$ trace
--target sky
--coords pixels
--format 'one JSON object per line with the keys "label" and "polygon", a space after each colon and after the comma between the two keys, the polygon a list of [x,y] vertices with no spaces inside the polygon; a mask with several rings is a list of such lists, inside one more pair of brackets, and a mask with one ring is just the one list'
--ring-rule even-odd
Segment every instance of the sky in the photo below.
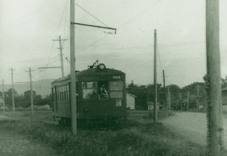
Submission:
{"label": "sky", "polygon": [[[203,82],[203,77],[206,71],[205,30],[205,0],[145,0],[141,1],[129,0],[116,0],[112,1],[100,0],[76,0],[75,9],[75,22],[112,27],[118,29],[115,35],[113,31],[75,25],[75,40],[76,70],[80,71],[86,69],[88,65],[92,65],[97,60],[110,68],[118,69],[126,73],[126,79],[128,83],[133,82],[140,85],[153,84],[154,36],[154,30],[157,29],[157,44],[158,58],[157,62],[158,70],[158,83],[162,83],[162,71],[165,70],[166,80],[166,85],[175,84],[181,87],[188,85],[194,82]],[[28,68],[31,67],[33,81],[44,79],[56,79],[62,76],[59,68],[54,69],[38,70],[39,67],[53,67],[60,66],[59,43],[52,39],[58,39],[59,34],[64,39],[68,39],[63,43],[64,65],[65,76],[70,73],[70,65],[67,59],[70,60],[69,35],[69,0],[0,0],[0,79],[4,79],[5,83],[11,84],[11,73],[10,68],[14,68],[14,83],[18,82],[29,81]],[[220,0],[220,37],[221,71],[222,77],[227,76],[227,42],[227,5],[227,1]]]}

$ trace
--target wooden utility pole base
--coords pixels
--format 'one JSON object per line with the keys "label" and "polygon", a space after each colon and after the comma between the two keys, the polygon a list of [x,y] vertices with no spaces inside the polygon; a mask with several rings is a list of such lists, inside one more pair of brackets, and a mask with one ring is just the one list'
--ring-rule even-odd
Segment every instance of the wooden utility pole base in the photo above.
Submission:
{"label": "wooden utility pole base", "polygon": [[219,0],[206,0],[206,42],[207,64],[207,92],[208,100],[207,98],[208,104],[207,118],[208,124],[208,131],[207,136],[209,155],[212,156],[221,156],[223,152],[223,134],[222,111],[222,103],[221,86],[220,65],[220,61],[219,38]]}

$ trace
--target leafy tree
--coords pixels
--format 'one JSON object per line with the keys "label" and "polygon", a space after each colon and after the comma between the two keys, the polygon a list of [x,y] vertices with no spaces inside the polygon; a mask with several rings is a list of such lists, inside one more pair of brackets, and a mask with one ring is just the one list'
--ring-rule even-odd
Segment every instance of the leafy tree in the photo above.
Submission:
{"label": "leafy tree", "polygon": [[[148,106],[147,105],[148,102],[150,101],[154,102],[154,85],[143,85],[139,86],[134,84],[132,80],[131,84],[129,84],[127,88],[127,92],[136,96],[135,105],[136,109],[138,109],[147,110]],[[158,84],[157,87],[158,93],[161,89],[161,84]],[[159,102],[161,96],[160,95],[162,94],[158,94],[157,97]]]}
{"label": "leafy tree", "polygon": [[[22,107],[27,108],[31,106],[31,94],[30,90],[25,91],[24,94],[21,95],[20,96],[14,88],[14,97],[15,107]],[[51,101],[51,95],[49,95],[44,98],[41,97],[41,95],[37,95],[35,91],[33,91],[34,106],[35,105],[39,105],[39,106],[47,104],[51,105],[52,104]],[[6,106],[9,106],[7,107],[12,108],[12,89],[10,88],[9,90],[5,92],[5,100]]]}
{"label": "leafy tree", "polygon": [[8,108],[12,107],[12,90],[14,94],[14,99],[15,105],[16,107],[16,102],[17,102],[20,96],[16,90],[11,88],[9,89],[5,92],[5,100],[6,106],[10,107]]}
{"label": "leafy tree", "polygon": [[183,92],[185,98],[187,98],[187,93],[185,93],[189,91],[190,93],[189,109],[194,109],[198,110],[198,106],[196,105],[203,105],[205,108],[206,102],[206,88],[205,83],[197,82],[195,82],[191,84],[182,88],[182,92]]}
{"label": "leafy tree", "polygon": [[[32,91],[28,90],[24,92],[24,96],[26,99],[30,99],[31,97],[31,92]],[[33,91],[33,97],[36,97],[36,93],[37,92]]]}
{"label": "leafy tree", "polygon": [[39,106],[46,105],[47,104],[51,106],[52,108],[52,103],[51,99],[52,101],[51,96],[52,98],[51,94],[49,95],[45,96],[47,97],[42,98],[41,95],[37,96],[36,97],[35,104]]}

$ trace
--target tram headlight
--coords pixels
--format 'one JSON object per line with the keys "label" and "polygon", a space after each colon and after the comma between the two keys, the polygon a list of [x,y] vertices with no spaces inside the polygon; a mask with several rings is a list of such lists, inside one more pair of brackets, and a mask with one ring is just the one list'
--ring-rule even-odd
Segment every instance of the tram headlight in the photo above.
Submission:
{"label": "tram headlight", "polygon": [[106,66],[104,64],[100,64],[99,67],[100,70],[102,70],[106,69]]}

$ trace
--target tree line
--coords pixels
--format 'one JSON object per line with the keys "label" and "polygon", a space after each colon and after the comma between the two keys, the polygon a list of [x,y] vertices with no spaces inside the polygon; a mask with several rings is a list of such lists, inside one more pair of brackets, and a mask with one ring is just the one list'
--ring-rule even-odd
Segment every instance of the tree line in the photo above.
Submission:
{"label": "tree line", "polygon": [[[166,98],[167,100],[167,90],[171,91],[170,92],[171,104],[171,109],[178,110],[185,110],[202,111],[205,109],[206,101],[206,87],[205,83],[200,82],[196,82],[181,88],[177,85],[172,84],[167,86],[164,88],[161,84],[157,84],[157,89],[158,93],[157,96],[157,100],[159,104],[159,107],[164,108],[162,107],[167,107]],[[151,84],[147,85],[137,85],[133,83],[133,80],[127,87],[127,93],[132,94],[136,96],[135,103],[135,109],[142,110],[147,110],[148,108],[148,104],[149,102],[153,103],[154,101],[154,85]]]}
{"label": "tree line", "polygon": [[[31,91],[29,90],[25,91],[24,93],[20,95],[15,89],[10,88],[4,93],[5,95],[5,104],[10,110],[12,107],[12,90],[14,94],[14,99],[15,107],[18,108],[18,107],[29,108],[31,105]],[[37,94],[36,91],[33,91],[33,95],[34,105],[41,106],[48,104],[49,105],[52,107],[51,96],[51,94],[44,97],[41,97],[43,96]]]}

